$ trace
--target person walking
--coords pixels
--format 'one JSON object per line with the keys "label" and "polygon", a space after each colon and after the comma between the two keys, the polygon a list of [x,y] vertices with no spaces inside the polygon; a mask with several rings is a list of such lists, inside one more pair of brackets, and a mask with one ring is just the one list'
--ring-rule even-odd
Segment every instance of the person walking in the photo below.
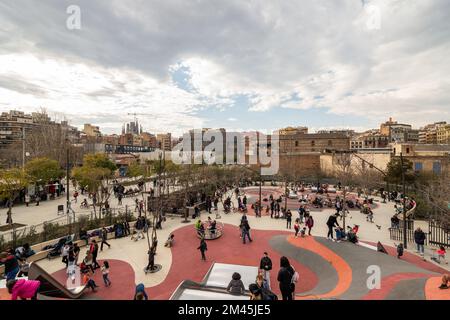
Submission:
{"label": "person walking", "polygon": [[293,300],[293,287],[292,280],[294,276],[295,271],[294,270],[291,266],[289,261],[288,258],[284,256],[280,258],[280,268],[277,279],[279,282],[279,287],[282,294],[282,299],[285,300]]}
{"label": "person walking", "polygon": [[39,206],[41,199],[39,195],[37,195],[35,199],[36,203],[36,206]]}
{"label": "person walking", "polygon": [[25,203],[26,207],[29,207],[30,200],[30,196],[31,195],[27,194],[25,196]]}
{"label": "person walking", "polygon": [[74,265],[78,265],[79,254],[80,252],[80,248],[76,242],[75,242],[73,246],[74,261]]}
{"label": "person walking", "polygon": [[106,287],[110,286],[112,284],[109,278],[110,268],[108,261],[104,261],[103,266],[101,268],[103,280],[104,282]]}
{"label": "person walking", "polygon": [[196,249],[199,250],[200,250],[202,258],[203,261],[207,261],[206,260],[205,252],[207,251],[207,246],[206,242],[204,238],[202,238],[200,244],[200,246]]}
{"label": "person walking", "polygon": [[336,227],[340,227],[337,221],[338,214],[334,214],[330,216],[327,222],[328,230],[327,239],[330,239],[334,241],[333,233],[333,229],[336,225]]}
{"label": "person walking", "polygon": [[260,270],[262,271],[264,279],[266,282],[269,289],[271,288],[270,284],[270,272],[272,269],[272,261],[269,257],[267,252],[264,252],[264,255],[260,262]]}
{"label": "person walking", "polygon": [[416,253],[419,253],[423,258],[424,256],[424,245],[426,237],[425,233],[424,233],[420,227],[419,227],[415,230],[414,234],[414,238],[416,245],[417,248]]}
{"label": "person walking", "polygon": [[305,224],[308,229],[308,235],[311,236],[311,231],[314,225],[314,220],[312,216],[310,214],[306,220],[306,223]]}
{"label": "person walking", "polygon": [[292,215],[291,211],[289,210],[288,209],[286,213],[287,229],[291,229]]}
{"label": "person walking", "polygon": [[95,239],[92,239],[92,241],[90,247],[90,251],[92,255],[92,266],[94,270],[100,268],[100,266],[97,261],[98,251],[99,248],[97,243]]}
{"label": "person walking", "polygon": [[294,224],[295,236],[296,239],[298,236],[298,234],[300,230],[299,218],[298,220],[297,218]]}
{"label": "person walking", "polygon": [[101,235],[101,242],[100,251],[103,251],[103,245],[105,244],[110,248],[111,246],[107,241],[108,232],[106,228],[102,228]]}
{"label": "person walking", "polygon": [[242,222],[241,225],[242,234],[243,244],[246,244],[246,239],[247,237],[250,242],[254,241],[251,238],[250,233],[250,229],[251,229],[247,220],[246,220]]}
{"label": "person walking", "polygon": [[271,200],[270,207],[270,217],[273,218],[275,208],[275,204],[274,200]]}

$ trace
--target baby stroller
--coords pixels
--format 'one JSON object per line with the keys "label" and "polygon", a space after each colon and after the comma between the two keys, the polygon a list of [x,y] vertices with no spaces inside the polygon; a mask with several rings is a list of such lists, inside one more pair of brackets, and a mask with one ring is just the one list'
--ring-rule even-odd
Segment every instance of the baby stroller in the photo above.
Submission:
{"label": "baby stroller", "polygon": [[66,237],[64,237],[59,240],[57,244],[54,245],[52,250],[47,254],[47,258],[50,259],[52,259],[60,256],[62,252],[62,249],[67,241],[70,241],[70,238]]}

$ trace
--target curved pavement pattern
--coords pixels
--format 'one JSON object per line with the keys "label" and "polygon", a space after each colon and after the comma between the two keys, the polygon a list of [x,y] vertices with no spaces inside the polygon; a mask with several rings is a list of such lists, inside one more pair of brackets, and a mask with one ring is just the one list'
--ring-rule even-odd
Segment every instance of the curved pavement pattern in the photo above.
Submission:
{"label": "curved pavement pattern", "polygon": [[[169,298],[183,280],[201,282],[213,262],[249,266],[258,266],[263,253],[267,251],[273,262],[273,269],[270,276],[273,291],[279,295],[277,276],[281,256],[287,256],[300,276],[300,280],[296,287],[296,299],[356,299],[373,300],[388,299],[392,300],[405,299],[450,300],[450,290],[439,290],[441,275],[446,271],[428,262],[418,259],[411,254],[406,254],[401,261],[394,256],[394,248],[385,246],[389,254],[379,253],[373,250],[346,242],[337,243],[323,238],[312,237],[294,238],[292,232],[284,231],[250,230],[254,241],[243,245],[237,225],[224,224],[224,236],[216,240],[208,241],[207,261],[201,261],[198,249],[199,241],[192,225],[186,225],[174,231],[177,243],[171,248],[172,260],[171,266],[162,266],[169,269],[167,276],[160,284],[145,289],[151,300],[164,300]],[[94,278],[100,287],[98,293],[89,293],[83,298],[88,299],[129,300],[133,298],[137,271],[132,268],[130,264],[122,260],[110,259],[111,270],[110,275],[112,287],[104,287],[100,270],[96,271]],[[367,282],[369,275],[367,271],[368,267],[374,265],[379,266],[381,270],[381,289],[368,289]],[[52,275],[61,282],[65,282],[66,276],[64,269]],[[0,289],[0,299],[8,298],[7,292]]]}
{"label": "curved pavement pattern", "polygon": [[[342,299],[387,299],[391,300],[404,299],[450,299],[450,291],[446,290],[435,291],[441,280],[429,284],[428,279],[436,278],[440,279],[440,274],[429,270],[433,269],[438,271],[431,263],[422,261],[422,267],[397,258],[346,242],[337,243],[323,238],[295,238],[290,236],[286,238],[280,237],[272,238],[271,245],[284,254],[296,260],[315,272],[319,279],[319,284],[312,290],[303,294],[297,294],[298,299],[327,299],[331,298]],[[369,290],[367,283],[368,279],[371,274],[367,271],[370,266],[379,266],[381,271],[381,288]],[[311,254],[314,254],[321,258],[311,258]],[[423,269],[423,263],[431,265]],[[330,271],[330,266],[334,269]],[[446,272],[442,268],[441,272]]]}

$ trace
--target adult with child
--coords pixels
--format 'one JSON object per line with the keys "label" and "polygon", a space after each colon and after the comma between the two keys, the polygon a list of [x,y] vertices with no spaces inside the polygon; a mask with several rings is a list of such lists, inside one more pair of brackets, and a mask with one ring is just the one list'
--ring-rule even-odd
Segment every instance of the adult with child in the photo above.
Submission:
{"label": "adult with child", "polygon": [[295,289],[295,284],[292,282],[295,272],[290,263],[287,257],[284,256],[280,258],[280,268],[277,279],[279,282],[279,286],[282,296],[282,300],[293,300],[293,296]]}
{"label": "adult with child", "polygon": [[337,221],[338,214],[332,214],[328,219],[326,223],[328,230],[327,239],[330,239],[334,241],[333,232],[333,228],[336,227],[340,227]]}

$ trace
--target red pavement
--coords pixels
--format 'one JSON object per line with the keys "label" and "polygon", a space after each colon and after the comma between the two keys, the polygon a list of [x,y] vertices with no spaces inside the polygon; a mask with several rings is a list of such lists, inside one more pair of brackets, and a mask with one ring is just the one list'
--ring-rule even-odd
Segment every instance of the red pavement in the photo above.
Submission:
{"label": "red pavement", "polygon": [[[124,261],[112,259],[108,261],[110,265],[110,275],[109,277],[112,283],[111,287],[106,287],[103,281],[102,274],[100,269],[95,270],[95,273],[93,279],[99,287],[94,294],[90,289],[84,296],[84,298],[93,299],[116,300],[131,300],[134,298],[135,288],[135,276],[134,271],[128,263]],[[67,276],[65,269],[63,269],[51,275],[61,283],[66,283]],[[100,265],[102,265],[103,260],[98,260]],[[147,254],[144,251],[143,254]]]}
{"label": "red pavement", "polygon": [[[252,243],[243,244],[239,236],[239,229],[235,226],[225,224],[223,236],[216,240],[208,241],[208,251],[206,252],[207,262],[202,262],[200,253],[197,249],[199,242],[194,229],[191,225],[187,226],[175,231],[175,246],[171,249],[173,259],[171,268],[169,274],[164,282],[156,287],[148,288],[147,291],[152,299],[162,300],[168,299],[182,281],[189,279],[200,283],[209,269],[214,262],[221,263],[255,266],[259,266],[260,260],[266,250],[273,261],[273,269],[271,273],[271,282],[273,291],[277,294],[280,293],[278,288],[277,275],[279,268],[279,262],[282,255],[270,247],[269,242],[272,237],[278,235],[288,235],[288,232],[276,231],[271,231],[251,230]],[[297,293],[305,292],[312,289],[317,285],[318,281],[317,275],[306,267],[291,259],[291,262],[294,267],[302,276],[302,282],[298,285]]]}

